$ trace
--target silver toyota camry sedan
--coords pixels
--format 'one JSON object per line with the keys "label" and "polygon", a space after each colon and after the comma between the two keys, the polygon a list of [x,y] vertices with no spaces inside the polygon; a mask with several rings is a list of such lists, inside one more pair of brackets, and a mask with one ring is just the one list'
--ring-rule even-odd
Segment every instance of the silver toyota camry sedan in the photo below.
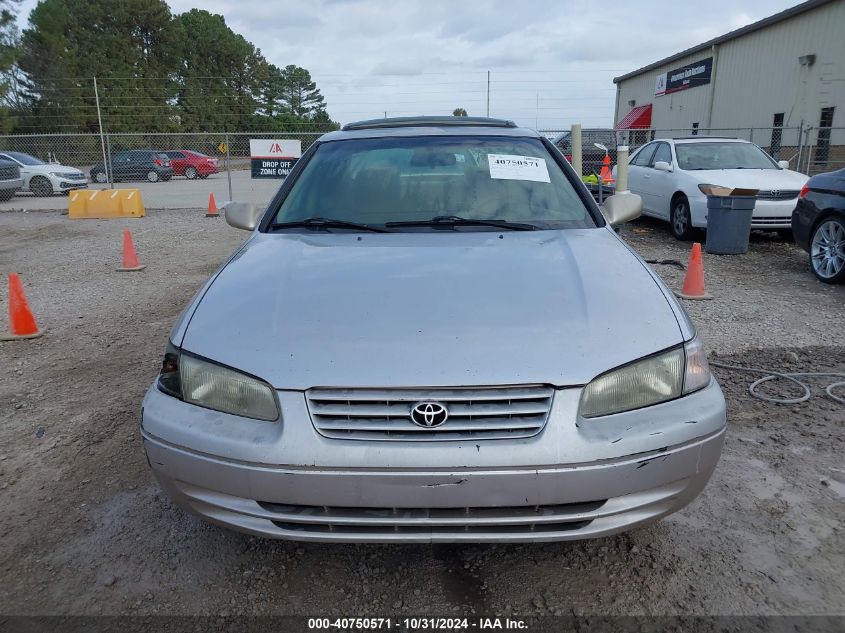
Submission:
{"label": "silver toyota camry sedan", "polygon": [[198,292],[172,330],[159,374],[143,401],[141,430],[149,462],[161,486],[176,503],[206,520],[254,535],[308,541],[357,542],[481,542],[554,541],[603,536],[652,522],[684,507],[704,488],[720,456],[726,422],[725,401],[688,316],[654,272],[618,237],[611,226],[639,215],[639,197],[621,191],[599,209],[568,163],[549,141],[506,120],[425,117],[360,122],[319,138],[300,159],[266,209],[231,203],[224,211],[229,224],[252,232],[244,243]]}

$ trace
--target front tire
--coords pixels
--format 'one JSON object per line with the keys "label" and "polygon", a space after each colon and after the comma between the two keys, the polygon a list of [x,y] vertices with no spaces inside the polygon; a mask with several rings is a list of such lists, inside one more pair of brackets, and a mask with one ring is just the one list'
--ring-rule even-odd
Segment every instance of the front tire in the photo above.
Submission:
{"label": "front tire", "polygon": [[35,176],[30,180],[29,187],[32,194],[37,197],[48,197],[54,194],[53,186],[49,179],[43,176]]}
{"label": "front tire", "polygon": [[845,281],[845,220],[835,217],[824,218],[814,230],[810,242],[810,266],[817,278],[822,282],[833,284]]}
{"label": "front tire", "polygon": [[184,174],[187,179],[193,179],[197,178],[198,173],[195,167],[187,167]]}
{"label": "front tire", "polygon": [[673,200],[670,216],[670,224],[673,235],[677,240],[686,241],[692,240],[693,230],[689,202],[685,196],[679,196]]}
{"label": "front tire", "polygon": [[153,170],[149,170],[146,175],[147,180],[152,183],[159,181],[159,175],[157,171]]}
{"label": "front tire", "polygon": [[98,183],[106,183],[108,179],[105,171],[97,170],[92,176],[92,180]]}

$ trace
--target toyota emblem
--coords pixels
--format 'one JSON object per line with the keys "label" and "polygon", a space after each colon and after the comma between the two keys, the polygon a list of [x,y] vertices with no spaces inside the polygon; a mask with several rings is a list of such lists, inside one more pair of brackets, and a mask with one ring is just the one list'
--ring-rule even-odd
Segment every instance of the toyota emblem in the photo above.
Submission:
{"label": "toyota emblem", "polygon": [[416,404],[411,408],[410,415],[411,420],[417,425],[426,428],[432,428],[437,427],[445,423],[448,417],[448,410],[443,404],[436,402],[421,402]]}

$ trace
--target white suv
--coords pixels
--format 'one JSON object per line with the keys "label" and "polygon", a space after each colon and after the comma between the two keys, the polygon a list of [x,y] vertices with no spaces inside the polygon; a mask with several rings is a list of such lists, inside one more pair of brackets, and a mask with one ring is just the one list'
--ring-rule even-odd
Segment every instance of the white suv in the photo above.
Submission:
{"label": "white suv", "polygon": [[805,175],[789,170],[787,161],[776,162],[755,144],[740,139],[696,136],[683,138],[655,140],[638,149],[631,157],[629,167],[629,189],[643,198],[643,214],[669,221],[674,235],[679,239],[690,239],[695,228],[707,228],[707,207],[705,195],[699,187],[708,184],[759,190],[753,215],[752,228],[777,230],[783,233],[790,233],[792,212],[795,208],[800,190],[809,178]]}

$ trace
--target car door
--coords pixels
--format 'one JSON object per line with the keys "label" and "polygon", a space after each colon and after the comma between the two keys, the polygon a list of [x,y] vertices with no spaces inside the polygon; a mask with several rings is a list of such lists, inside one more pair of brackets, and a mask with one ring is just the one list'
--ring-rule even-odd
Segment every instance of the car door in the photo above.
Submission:
{"label": "car door", "polygon": [[129,176],[130,154],[129,152],[119,152],[113,156],[111,163],[113,178],[119,179],[120,178],[125,178]]}
{"label": "car door", "polygon": [[646,145],[636,152],[629,163],[628,176],[628,187],[631,192],[640,195],[643,201],[643,213],[647,215],[652,215],[653,213],[649,205],[646,192],[647,173],[653,155],[656,149],[657,143],[653,142]]}
{"label": "car door", "polygon": [[176,175],[184,175],[185,170],[189,163],[189,158],[185,153],[178,151],[167,151],[163,153],[169,158],[171,167]]}
{"label": "car door", "polygon": [[657,142],[655,151],[651,158],[645,186],[649,200],[650,209],[657,217],[668,220],[670,215],[670,202],[672,194],[676,191],[675,182],[676,176],[674,171],[670,172],[659,170],[653,166],[658,162],[667,162],[674,170],[674,166],[671,147],[668,142]]}
{"label": "car door", "polygon": [[146,178],[146,175],[150,168],[150,165],[152,161],[150,152],[140,151],[132,152],[132,176],[139,179]]}

